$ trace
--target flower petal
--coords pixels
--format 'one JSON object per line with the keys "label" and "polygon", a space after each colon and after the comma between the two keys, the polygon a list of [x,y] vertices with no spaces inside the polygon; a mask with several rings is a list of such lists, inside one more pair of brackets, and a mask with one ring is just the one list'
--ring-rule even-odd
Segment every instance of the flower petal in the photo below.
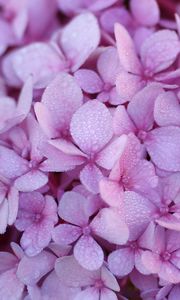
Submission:
{"label": "flower petal", "polygon": [[144,0],[139,3],[138,0],[132,0],[130,3],[131,11],[136,20],[142,25],[149,26],[153,26],[157,24],[159,22],[160,12],[158,5],[156,1],[157,0]]}
{"label": "flower petal", "polygon": [[110,113],[104,104],[101,103],[96,100],[92,100],[94,101],[89,101],[80,107],[74,114],[72,118],[70,127],[72,136],[74,140],[77,144],[84,152],[88,154],[95,153],[102,149],[111,138],[113,133],[112,130],[112,118]]}
{"label": "flower petal", "polygon": [[102,173],[99,168],[97,168],[95,164],[87,164],[80,173],[80,177],[81,183],[85,186],[87,190],[94,194],[97,194],[99,191],[99,183],[104,177]]}
{"label": "flower petal", "polygon": [[18,278],[25,284],[28,285],[33,285],[37,283],[41,278],[53,269],[56,257],[50,253],[46,251],[41,252],[41,253],[34,257],[30,257],[24,256],[21,260],[18,266],[17,273]]}
{"label": "flower petal", "polygon": [[129,231],[127,226],[119,213],[115,209],[109,208],[103,208],[92,221],[90,225],[93,231],[93,233],[111,243],[113,243],[119,245],[125,244],[127,242],[129,235]]}
{"label": "flower petal", "polygon": [[[82,104],[82,100],[83,96],[81,90],[75,80],[72,76],[66,73],[60,72],[55,78],[46,88],[43,94],[42,98],[42,102],[48,110],[50,115],[52,126],[53,124],[53,129],[57,131],[57,136],[62,134],[69,130],[69,125],[73,114]],[[42,127],[46,126],[44,118],[41,119],[41,113],[38,118]]]}
{"label": "flower petal", "polygon": [[62,32],[60,40],[62,48],[67,58],[72,64],[72,72],[76,71],[86,60],[94,50],[95,50],[99,43],[100,37],[100,32],[99,28],[98,23],[94,15],[90,13],[84,13],[77,16],[66,26]]}
{"label": "flower petal", "polygon": [[90,236],[86,236],[84,235],[79,239],[74,248],[74,255],[79,264],[84,268],[91,271],[96,270],[97,270],[102,266],[104,258],[104,254],[102,249],[101,248],[94,239]]}
{"label": "flower petal", "polygon": [[150,156],[155,165],[159,168],[163,170],[177,172],[175,171],[180,171],[180,128],[175,126],[170,126],[166,127],[163,127],[155,129],[149,133],[146,140],[145,141],[145,145]]}
{"label": "flower petal", "polygon": [[83,90],[84,91],[88,93],[93,94],[101,92],[103,88],[103,83],[101,79],[95,71],[86,69],[81,69],[77,71],[76,71],[74,75],[79,85]]}
{"label": "flower petal", "polygon": [[112,273],[117,276],[125,276],[127,275],[133,270],[134,266],[134,253],[128,248],[124,248],[112,252],[108,257],[108,265]]}
{"label": "flower petal", "polygon": [[62,245],[67,245],[72,243],[78,239],[81,234],[82,233],[80,228],[79,227],[68,224],[61,224],[54,228],[54,229],[52,233],[52,238],[55,242],[56,243]]}
{"label": "flower petal", "polygon": [[147,70],[152,71],[150,72],[156,73],[166,69],[174,62],[176,58],[180,51],[180,42],[177,35],[175,31],[169,30],[159,30],[151,35],[146,39],[145,40],[141,48],[141,52],[140,53],[143,64]]}
{"label": "flower petal", "polygon": [[83,196],[80,194],[73,191],[69,192],[65,192],[60,200],[58,210],[59,216],[64,220],[70,223],[81,226],[87,225],[89,218],[88,204],[88,200]]}
{"label": "flower petal", "polygon": [[97,164],[102,167],[108,170],[111,170],[124,151],[125,147],[126,147],[127,141],[128,139],[126,135],[122,135],[118,138],[117,138],[105,147],[102,151],[98,153],[96,161]]}
{"label": "flower petal", "polygon": [[140,74],[141,72],[141,67],[135,48],[133,41],[130,36],[128,32],[125,28],[125,27],[120,24],[116,23],[115,26],[115,36],[117,44],[117,48],[119,56],[120,62],[124,69],[128,72],[130,72],[136,74]]}
{"label": "flower petal", "polygon": [[174,93],[168,91],[158,96],[155,102],[154,111],[154,116],[156,123],[160,126],[167,126],[171,125],[180,126],[180,106],[179,102],[176,97]]}

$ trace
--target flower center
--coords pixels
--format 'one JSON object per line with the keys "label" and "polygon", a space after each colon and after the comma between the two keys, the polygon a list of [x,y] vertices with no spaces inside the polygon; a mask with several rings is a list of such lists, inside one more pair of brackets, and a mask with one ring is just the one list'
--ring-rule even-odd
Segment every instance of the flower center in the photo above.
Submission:
{"label": "flower center", "polygon": [[104,284],[102,280],[101,279],[97,279],[95,282],[94,287],[97,289],[102,289],[104,286]]}
{"label": "flower center", "polygon": [[170,253],[167,251],[165,251],[165,252],[161,254],[161,256],[164,261],[168,261],[171,257],[171,253]]}
{"label": "flower center", "polygon": [[82,231],[83,233],[83,235],[88,236],[89,236],[91,232],[91,228],[89,226],[85,226]]}
{"label": "flower center", "polygon": [[133,250],[134,250],[138,249],[138,245],[136,241],[131,241],[133,242],[129,242],[129,247]]}
{"label": "flower center", "polygon": [[103,88],[105,92],[109,92],[110,91],[112,86],[111,85],[110,83],[105,83],[103,87]]}
{"label": "flower center", "polygon": [[147,136],[147,132],[143,130],[139,130],[138,134],[137,135],[140,140],[143,141],[145,140]]}

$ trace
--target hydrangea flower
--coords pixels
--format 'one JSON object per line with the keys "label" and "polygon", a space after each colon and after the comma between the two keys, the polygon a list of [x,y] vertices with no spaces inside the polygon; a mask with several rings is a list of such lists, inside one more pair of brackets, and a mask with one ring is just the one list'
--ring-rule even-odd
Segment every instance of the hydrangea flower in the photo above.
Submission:
{"label": "hydrangea flower", "polygon": [[[100,298],[105,300],[109,299],[116,300],[118,299],[115,292],[121,290],[116,279],[106,267],[102,266],[99,270],[95,271],[91,271],[83,269],[76,261],[73,256],[68,256],[70,257],[65,257],[61,258],[56,261],[55,269],[56,273],[59,278],[65,285],[73,287],[80,287],[84,289],[77,294],[74,300],[89,299],[95,300]],[[62,274],[61,269],[64,269]]]}
{"label": "hydrangea flower", "polygon": [[[116,215],[112,210],[111,212],[106,208],[102,209],[98,215],[90,222],[90,217],[98,210],[98,206],[94,205],[91,199],[86,198],[83,196],[75,192],[68,192],[63,195],[60,201],[58,211],[61,218],[68,223],[64,223],[59,225],[54,228],[53,235],[53,240],[57,243],[61,245],[67,245],[77,241],[76,245],[74,247],[74,255],[78,262],[85,268],[89,270],[96,270],[102,266],[104,258],[104,254],[101,248],[95,240],[93,235],[101,237],[112,243],[122,244],[125,243],[128,238],[128,229],[125,223],[116,217]],[[119,229],[119,232],[113,232],[117,225]]]}
{"label": "hydrangea flower", "polygon": [[177,35],[174,31],[168,30],[160,30],[150,35],[143,43],[140,50],[140,55],[141,61],[139,60],[133,41],[130,36],[127,30],[121,25],[118,23],[115,27],[115,37],[116,35],[118,53],[119,53],[120,62],[124,69],[124,71],[119,74],[116,82],[117,86],[117,90],[120,96],[130,102],[133,95],[143,87],[150,82],[159,82],[164,81],[161,85],[166,87],[169,78],[169,74],[164,75],[162,71],[166,70],[167,68],[171,66],[176,59],[180,51],[180,43],[179,39]]}
{"label": "hydrangea flower", "polygon": [[48,195],[44,196],[38,192],[34,192],[30,193],[21,193],[19,201],[19,208],[17,218],[15,225],[18,230],[23,231],[23,234],[20,242],[22,247],[27,255],[33,256],[39,253],[48,245],[51,240],[51,236],[54,226],[58,222],[57,215],[57,208],[56,203],[52,197]]}

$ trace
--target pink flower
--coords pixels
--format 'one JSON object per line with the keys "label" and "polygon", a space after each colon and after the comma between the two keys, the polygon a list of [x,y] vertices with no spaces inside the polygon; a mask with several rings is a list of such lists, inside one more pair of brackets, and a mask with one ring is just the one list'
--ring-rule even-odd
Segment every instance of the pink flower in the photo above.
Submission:
{"label": "pink flower", "polygon": [[[67,245],[72,243],[78,240],[74,247],[74,255],[78,262],[85,268],[89,270],[97,270],[103,264],[104,256],[103,250],[101,248],[95,240],[93,235],[98,236],[112,243],[122,244],[126,242],[128,238],[128,229],[125,223],[121,219],[117,217],[113,210],[106,208],[102,209],[96,217],[90,222],[90,217],[97,211],[99,207],[94,205],[96,204],[92,202],[92,199],[85,198],[85,197],[75,192],[66,192],[61,199],[59,205],[58,212],[59,210],[59,215],[62,219],[71,224],[61,224],[56,227],[53,232],[53,240],[57,243],[61,245]],[[114,231],[117,226],[119,228],[118,232]]]}
{"label": "pink flower", "polygon": [[103,198],[108,200],[110,193],[113,194],[113,199],[117,198],[117,200],[121,193],[123,198],[123,190],[129,190],[137,192],[141,194],[146,194],[158,185],[158,178],[155,173],[155,169],[152,163],[145,159],[142,146],[137,138],[133,134],[129,134],[127,142],[124,150],[122,154],[117,162],[114,166],[111,171],[108,179],[102,179],[100,182],[100,191]]}
{"label": "pink flower", "polygon": [[49,142],[54,146],[70,158],[75,162],[77,159],[77,164],[85,164],[80,173],[80,180],[88,190],[94,193],[97,193],[99,189],[98,182],[103,178],[103,174],[101,168],[108,170],[110,170],[113,166],[122,152],[126,142],[126,136],[124,135],[117,139],[111,140],[113,136],[112,125],[112,118],[110,113],[103,103],[101,103],[96,100],[89,101],[80,107],[73,115],[70,126],[70,130],[73,140],[80,149],[79,149],[70,142],[65,141],[61,139]]}
{"label": "pink flower", "polygon": [[21,240],[21,245],[27,255],[32,256],[36,255],[42,251],[49,243],[51,239],[52,229],[53,231],[54,226],[57,222],[57,207],[55,201],[51,196],[47,195],[44,198],[43,195],[38,192],[34,192],[30,193],[21,193],[20,195],[19,208],[16,222],[15,223],[16,228],[21,231],[24,231]]}
{"label": "pink flower", "polygon": [[[120,290],[118,283],[115,278],[108,269],[104,266],[101,267],[101,269],[95,271],[91,271],[83,269],[76,261],[73,256],[57,259],[56,263],[55,268],[56,273],[59,278],[65,285],[73,287],[80,287],[84,289],[78,293],[74,299],[75,300],[89,299],[96,300],[101,296],[103,300],[104,299],[108,299],[117,300],[117,296],[116,296],[115,292]],[[62,271],[63,268],[63,273]]]}
{"label": "pink flower", "polygon": [[21,91],[17,104],[16,105],[16,101],[13,98],[3,95],[0,98],[0,132],[1,134],[7,131],[11,128],[18,124],[20,124],[27,116],[30,111],[32,102],[33,92],[32,79],[30,76],[25,83]]}
{"label": "pink flower", "polygon": [[92,1],[86,0],[74,1],[73,3],[69,0],[58,0],[59,7],[61,11],[62,11],[66,14],[72,16],[70,15],[75,14],[85,10],[86,9],[95,13],[100,11],[112,5],[118,1],[116,0],[90,0]]}
{"label": "pink flower", "polygon": [[8,300],[21,299],[24,291],[25,285],[31,285],[35,284],[45,275],[50,271],[51,271],[54,265],[55,259],[54,255],[45,251],[38,255],[32,258],[26,257],[23,253],[22,249],[16,244],[12,242],[11,246],[13,250],[14,254],[7,252],[0,252],[0,259],[1,263],[0,274],[0,295],[1,299]]}
{"label": "pink flower", "polygon": [[[128,104],[127,111],[123,106],[119,106],[116,111],[114,117],[114,132],[118,135],[125,133],[132,132],[136,133],[145,146],[147,151],[150,156],[152,161],[158,168],[166,171],[175,172],[179,171],[180,167],[180,154],[179,156],[180,147],[179,143],[180,139],[180,128],[177,126],[171,126],[171,124],[179,124],[175,121],[178,117],[175,116],[174,121],[172,121],[171,113],[174,112],[174,105],[178,107],[178,103],[172,93],[165,93],[158,85],[149,85],[140,91],[133,97],[132,101]],[[154,119],[158,122],[164,122],[162,123],[163,127],[153,129]],[[162,121],[163,115],[168,109],[166,122]],[[171,110],[167,108],[169,101],[171,104]],[[163,113],[160,109],[160,105],[162,105]],[[178,115],[178,108],[177,113]]]}
{"label": "pink flower", "polygon": [[84,69],[77,70],[74,75],[78,83],[83,90],[84,91],[89,94],[94,94],[98,93],[97,99],[103,102],[108,102],[115,105],[122,103],[122,99],[117,95],[115,84],[116,76],[121,70],[117,53],[117,50],[113,47],[109,47],[99,55],[97,62],[97,69],[98,73],[92,70]]}
{"label": "pink flower", "polygon": [[166,76],[161,72],[165,70],[173,64],[177,57],[180,51],[180,42],[177,35],[174,31],[168,30],[160,30],[150,35],[143,43],[140,50],[140,56],[141,60],[140,61],[136,52],[134,44],[127,30],[120,24],[116,24],[115,29],[115,33],[120,62],[124,69],[124,71],[119,74],[116,83],[117,87],[117,91],[122,99],[130,101],[133,96],[143,87],[150,82],[164,82],[160,85],[166,87],[170,74],[167,73]]}
{"label": "pink flower", "polygon": [[168,282],[173,283],[177,283],[180,281],[179,258],[179,236],[178,232],[168,230],[166,231],[163,227],[155,226],[151,225],[151,228],[148,228],[149,232],[148,234],[149,238],[147,240],[144,245],[148,250],[144,251],[142,255],[142,261],[144,265],[151,273],[156,274],[162,279]]}
{"label": "pink flower", "polygon": [[93,14],[89,13],[84,13],[74,18],[59,34],[57,38],[57,43],[53,41],[49,43],[40,42],[36,42],[21,48],[12,52],[6,56],[3,62],[3,68],[4,74],[7,79],[9,84],[13,86],[21,86],[21,82],[26,80],[29,75],[32,74],[34,79],[35,87],[40,88],[44,87],[61,71],[68,70],[75,71],[87,60],[91,53],[95,50],[99,43],[100,37],[100,33],[97,21]]}

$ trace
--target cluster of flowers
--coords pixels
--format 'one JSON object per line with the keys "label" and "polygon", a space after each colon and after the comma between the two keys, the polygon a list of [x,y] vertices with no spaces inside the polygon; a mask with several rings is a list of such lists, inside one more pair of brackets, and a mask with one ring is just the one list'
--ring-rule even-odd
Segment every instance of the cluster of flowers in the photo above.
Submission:
{"label": "cluster of flowers", "polygon": [[175,1],[139,0],[124,1],[113,0],[0,0],[0,206],[0,300],[118,300],[132,299],[155,300],[180,300],[180,54],[180,18],[178,14],[179,7]]}

